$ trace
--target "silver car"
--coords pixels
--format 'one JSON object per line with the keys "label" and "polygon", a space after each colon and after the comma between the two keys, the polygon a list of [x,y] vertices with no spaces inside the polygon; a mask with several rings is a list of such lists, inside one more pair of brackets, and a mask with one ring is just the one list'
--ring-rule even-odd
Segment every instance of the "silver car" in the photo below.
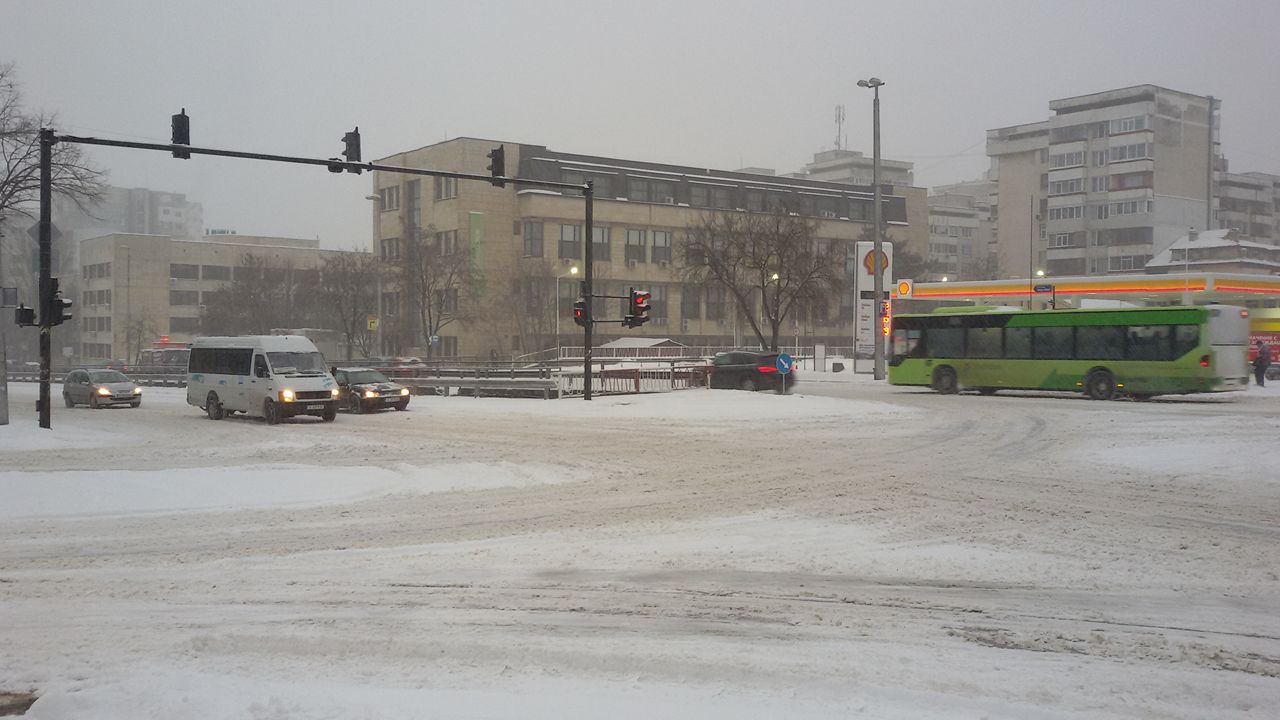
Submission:
{"label": "silver car", "polygon": [[95,408],[126,404],[135,408],[140,406],[142,388],[118,371],[109,369],[93,370],[80,369],[69,372],[65,379],[62,395],[67,408],[80,404]]}

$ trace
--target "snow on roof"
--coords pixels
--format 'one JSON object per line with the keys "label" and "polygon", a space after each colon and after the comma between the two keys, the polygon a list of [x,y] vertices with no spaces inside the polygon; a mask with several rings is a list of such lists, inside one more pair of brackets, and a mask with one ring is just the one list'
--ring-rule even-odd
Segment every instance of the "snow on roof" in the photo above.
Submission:
{"label": "snow on roof", "polygon": [[[1280,254],[1280,247],[1241,239],[1233,229],[1219,229],[1196,233],[1193,240],[1191,234],[1184,235],[1164,250],[1154,256],[1146,265],[1148,267],[1193,265],[1199,263],[1220,263],[1226,261],[1226,258],[1193,258],[1186,262],[1182,260],[1174,261],[1172,257],[1175,250],[1192,249],[1203,249],[1219,247],[1236,247],[1260,249]],[[1267,263],[1272,262],[1261,258],[1239,258],[1240,260]]]}
{"label": "snow on roof", "polygon": [[601,348],[632,348],[655,347],[661,346],[666,347],[684,347],[684,345],[669,338],[620,338],[610,342],[600,345]]}

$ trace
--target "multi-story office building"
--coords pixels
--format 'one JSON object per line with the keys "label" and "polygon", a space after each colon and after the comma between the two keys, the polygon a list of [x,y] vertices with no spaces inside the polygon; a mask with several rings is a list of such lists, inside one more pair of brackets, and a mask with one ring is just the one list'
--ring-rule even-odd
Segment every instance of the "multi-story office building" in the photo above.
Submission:
{"label": "multi-story office building", "polygon": [[132,362],[138,351],[164,334],[176,342],[190,340],[200,333],[201,305],[206,294],[228,285],[245,264],[245,255],[251,255],[275,267],[289,268],[292,273],[316,274],[325,256],[340,252],[320,250],[318,240],[237,235],[206,236],[198,240],[179,239],[164,235],[114,233],[80,242],[80,288],[76,313],[80,318],[80,358],[85,359],[121,358]]}
{"label": "multi-story office building", "polygon": [[[507,175],[572,183],[595,182],[593,246],[595,293],[624,295],[630,286],[652,291],[651,323],[633,334],[665,336],[693,344],[731,344],[753,342],[746,324],[724,287],[686,285],[679,269],[685,230],[710,212],[762,212],[781,203],[815,219],[818,239],[856,240],[869,235],[872,216],[872,188],[751,172],[727,171],[567,153],[536,145],[505,143]],[[582,263],[584,203],[578,191],[559,192],[510,184],[501,189],[484,182],[375,173],[375,233],[381,258],[394,263],[405,251],[404,238],[432,232],[431,245],[439,253],[468,253],[475,271],[464,287],[451,289],[441,303],[457,318],[439,329],[431,353],[446,356],[517,355],[581,341],[580,330],[569,320],[581,275],[570,272]],[[380,163],[484,175],[495,141],[460,138],[386,157]],[[887,239],[924,251],[927,219],[923,188],[892,187],[883,194]],[[401,353],[427,345],[419,315],[407,289],[395,288],[383,293],[384,353]],[[850,345],[855,301],[848,294],[806,314],[785,331],[841,345]],[[596,317],[621,317],[620,300],[596,302]],[[599,325],[600,343],[624,334],[620,326]]]}
{"label": "multi-story office building", "polygon": [[998,185],[999,211],[998,243],[1003,277],[1022,277],[1040,269],[1051,275],[1088,275],[1140,271],[1147,261],[1192,229],[1212,225],[1213,170],[1223,170],[1218,141],[1218,101],[1149,84],[1051,101],[1049,120],[988,131],[987,150]]}
{"label": "multi-story office building", "polygon": [[929,220],[929,240],[927,260],[930,270],[921,280],[973,280],[988,279],[992,232],[991,207],[972,195],[957,193],[932,194],[928,198]]}

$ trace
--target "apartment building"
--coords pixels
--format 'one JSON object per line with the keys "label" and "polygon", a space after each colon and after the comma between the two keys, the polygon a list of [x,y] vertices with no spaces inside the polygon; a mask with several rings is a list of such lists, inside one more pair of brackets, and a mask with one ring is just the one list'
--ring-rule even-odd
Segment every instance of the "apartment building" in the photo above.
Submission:
{"label": "apartment building", "polygon": [[1277,209],[1280,204],[1280,176],[1263,173],[1224,173],[1217,176],[1217,223],[1219,227],[1232,229],[1242,236],[1261,243],[1280,243],[1280,219],[1277,215]]}
{"label": "apartment building", "polygon": [[317,273],[324,257],[340,252],[319,249],[319,240],[239,235],[204,236],[197,240],[179,239],[167,235],[114,233],[80,242],[80,287],[76,312],[80,320],[79,355],[84,360],[119,358],[132,361],[138,350],[164,334],[176,342],[188,341],[200,333],[200,312],[205,294],[228,285],[244,265],[246,254],[266,259],[275,267],[290,267],[294,273]]}
{"label": "apartment building", "polygon": [[1143,85],[1051,101],[1048,120],[988,130],[987,151],[992,163],[991,175],[998,183],[999,216],[998,237],[1001,277],[1023,277],[1042,269],[1049,275],[1097,275],[1141,270],[1148,260],[1168,247],[1191,228],[1203,229],[1212,224],[1213,170],[1224,170],[1218,138],[1218,100],[1150,85]]}
{"label": "apartment building", "polygon": [[[500,143],[505,147],[507,176],[576,183],[592,180],[595,188],[593,243],[595,293],[622,296],[631,286],[652,291],[651,323],[630,335],[670,337],[691,344],[734,344],[751,341],[746,324],[724,288],[684,285],[679,268],[684,231],[710,211],[761,212],[781,204],[818,221],[818,239],[857,240],[871,229],[873,188],[758,172],[728,171],[561,152],[543,146],[466,138],[459,138],[380,159],[385,164],[485,174],[488,152]],[[457,319],[440,329],[430,348],[433,355],[450,356],[518,355],[581,341],[580,330],[569,320],[580,274],[572,273],[582,263],[584,203],[578,191],[559,192],[517,185],[499,188],[483,182],[374,173],[374,225],[380,257],[394,263],[404,250],[403,239],[413,233],[430,233],[437,253],[468,252],[476,277],[446,304],[457,309]],[[887,239],[922,253],[927,242],[927,216],[923,188],[887,186],[883,201]],[[417,352],[426,342],[412,299],[402,287],[383,293],[384,353]],[[840,345],[849,345],[856,300],[848,293],[828,307],[815,308],[789,328],[797,334]],[[622,300],[596,300],[596,317],[622,317]],[[600,343],[627,334],[618,326],[598,325]]]}
{"label": "apartment building", "polygon": [[1204,232],[1191,232],[1176,241],[1146,264],[1145,272],[1149,274],[1189,273],[1226,273],[1268,275],[1280,274],[1280,245],[1253,241],[1235,229],[1221,229]]}
{"label": "apartment building", "polygon": [[[802,170],[793,176],[829,182],[834,182],[862,186],[873,186],[874,158],[866,156],[862,152],[843,149],[833,149],[815,153],[812,162],[806,164]],[[913,163],[882,158],[880,164],[881,183],[885,184],[906,187],[914,185],[913,174]]]}

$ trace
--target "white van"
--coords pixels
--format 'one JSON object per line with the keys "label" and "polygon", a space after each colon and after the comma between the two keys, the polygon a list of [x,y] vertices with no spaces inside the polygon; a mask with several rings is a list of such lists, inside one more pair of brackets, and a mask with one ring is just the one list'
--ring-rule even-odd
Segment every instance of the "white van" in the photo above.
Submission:
{"label": "white van", "polygon": [[205,411],[211,419],[218,420],[231,413],[238,412],[265,419],[268,424],[275,424],[284,418],[300,415],[314,415],[331,422],[336,418],[339,389],[321,354],[307,337],[299,335],[275,336],[205,337],[196,339],[191,343],[187,382],[187,402]]}

